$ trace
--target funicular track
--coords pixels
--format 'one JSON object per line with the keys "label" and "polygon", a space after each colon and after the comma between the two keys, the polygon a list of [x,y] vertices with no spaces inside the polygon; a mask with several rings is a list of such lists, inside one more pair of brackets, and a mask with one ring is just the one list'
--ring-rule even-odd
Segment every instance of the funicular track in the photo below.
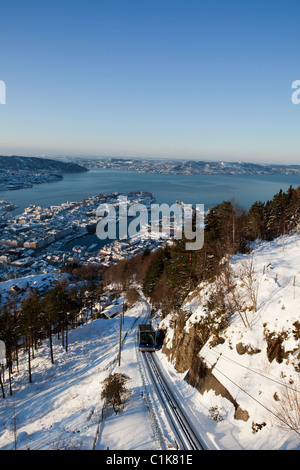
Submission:
{"label": "funicular track", "polygon": [[172,392],[166,380],[155,359],[155,353],[144,352],[142,356],[151,381],[154,386],[159,399],[162,404],[168,420],[174,434],[178,448],[181,450],[206,450],[207,448],[191,425],[188,418]]}

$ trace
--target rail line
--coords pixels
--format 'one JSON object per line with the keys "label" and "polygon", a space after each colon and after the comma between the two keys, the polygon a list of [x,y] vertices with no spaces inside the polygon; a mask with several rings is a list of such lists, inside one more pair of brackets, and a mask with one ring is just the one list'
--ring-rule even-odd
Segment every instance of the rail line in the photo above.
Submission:
{"label": "rail line", "polygon": [[142,355],[150,378],[155,388],[160,401],[163,404],[166,415],[175,437],[179,450],[206,450],[207,448],[191,425],[188,418],[172,392],[159,367],[155,358],[155,353],[144,352]]}

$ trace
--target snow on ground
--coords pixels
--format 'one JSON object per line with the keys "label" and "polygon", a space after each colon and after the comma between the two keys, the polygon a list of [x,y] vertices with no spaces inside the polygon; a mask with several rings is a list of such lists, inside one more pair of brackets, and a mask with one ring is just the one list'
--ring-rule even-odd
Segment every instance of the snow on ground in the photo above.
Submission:
{"label": "snow on ground", "polygon": [[[230,325],[223,335],[225,342],[211,347],[208,341],[200,353],[215,376],[230,392],[242,409],[248,411],[249,417],[247,422],[234,419],[234,407],[228,400],[216,395],[213,391],[205,392],[195,403],[196,408],[208,416],[212,407],[217,407],[220,419],[211,430],[217,447],[223,449],[300,449],[300,426],[299,405],[300,401],[299,352],[299,340],[295,336],[295,322],[300,322],[300,261],[299,236],[293,235],[285,238],[284,243],[282,238],[256,246],[251,255],[237,255],[232,258],[231,265],[234,272],[239,273],[245,261],[253,260],[254,277],[257,288],[257,310],[246,313],[251,327],[245,328],[238,314],[230,320]],[[278,362],[275,358],[270,362],[267,356],[267,344],[264,335],[269,332],[275,336],[284,333],[283,347],[285,351],[294,351],[288,358]],[[294,409],[298,406],[298,417],[291,412],[293,420],[297,422],[298,432],[291,430],[283,421],[287,422],[287,413],[282,413],[280,422],[276,417],[279,413],[280,404],[290,398]],[[195,296],[184,306],[191,314],[187,328],[204,314],[202,303]],[[235,347],[240,343],[250,348],[253,352],[240,354]],[[241,292],[245,295],[243,283],[240,282]],[[261,430],[256,427],[262,424]]]}
{"label": "snow on ground", "polygon": [[[9,397],[7,381],[6,386],[7,397],[0,400],[0,449],[14,449],[14,414],[16,418],[17,440],[17,449],[53,450],[58,449],[92,449],[98,432],[97,449],[152,449],[156,447],[155,438],[149,421],[146,404],[140,393],[142,383],[136,362],[135,349],[136,331],[130,329],[149,314],[148,305],[142,301],[126,313],[122,327],[124,340],[121,358],[121,367],[118,366],[119,334],[120,321],[118,316],[110,320],[98,319],[69,332],[69,348],[67,353],[61,346],[60,341],[55,340],[54,358],[55,364],[51,364],[47,340],[40,346],[32,363],[32,384],[28,384],[27,357],[22,355],[20,363],[20,375],[15,371],[13,382],[13,395]],[[100,424],[103,403],[101,399],[102,381],[113,371],[126,373],[130,378],[128,386],[132,391],[124,412],[118,415],[107,418]]]}
{"label": "snow on ground", "polygon": [[69,274],[63,273],[47,273],[43,274],[31,275],[20,278],[12,279],[0,283],[0,301],[2,305],[4,305],[13,288],[19,289],[24,292],[29,289],[33,289],[37,288],[42,291],[50,288],[54,286],[54,282],[57,278],[60,282],[61,280],[70,278]]}
{"label": "snow on ground", "polygon": [[[7,372],[5,386],[7,395],[5,399],[0,398],[0,449],[15,449],[14,424],[17,432],[17,449],[66,449],[155,450],[161,448],[151,421],[144,395],[143,383],[137,359],[135,326],[140,322],[144,322],[149,312],[149,305],[143,300],[126,312],[122,329],[123,342],[120,367],[118,363],[119,315],[109,320],[98,319],[69,332],[69,349],[66,353],[56,337],[54,353],[55,364],[51,364],[47,340],[37,350],[32,365],[33,384],[28,384],[27,357],[22,354],[20,358],[20,373],[14,372],[13,383],[13,395],[9,396]],[[263,334],[265,329],[280,332],[283,328],[289,333],[284,343],[286,349],[294,349],[298,344],[293,336],[293,323],[299,320],[300,292],[299,272],[300,266],[298,240],[295,235],[285,239],[284,252],[280,240],[276,243],[264,243],[256,247],[254,254],[255,268],[259,276],[258,312],[249,314],[250,328],[244,328],[238,316],[233,318],[225,334],[225,342],[212,348],[205,346],[200,352],[206,360],[214,365],[213,373],[227,388],[243,409],[249,411],[249,418],[246,422],[234,419],[234,407],[229,401],[211,391],[201,395],[184,380],[185,373],[179,374],[160,351],[155,353],[182,404],[189,412],[193,421],[211,449],[300,449],[299,433],[279,428],[272,413],[275,404],[274,395],[284,394],[283,382],[300,390],[299,381],[292,360],[279,363],[275,360],[270,364],[266,356],[266,347]],[[101,420],[103,403],[101,399],[102,381],[112,372],[122,372],[131,377],[127,385],[130,390],[130,395],[122,412],[117,415],[112,413]],[[234,346],[240,342],[261,349],[260,353],[239,355]],[[202,312],[202,306],[196,296],[185,306],[192,311],[190,321]],[[232,268],[237,269],[246,257],[239,255],[232,259]],[[254,433],[252,428],[253,424],[267,423]],[[219,420],[212,419],[212,406],[216,409]],[[295,275],[296,279],[295,290],[292,282]]]}

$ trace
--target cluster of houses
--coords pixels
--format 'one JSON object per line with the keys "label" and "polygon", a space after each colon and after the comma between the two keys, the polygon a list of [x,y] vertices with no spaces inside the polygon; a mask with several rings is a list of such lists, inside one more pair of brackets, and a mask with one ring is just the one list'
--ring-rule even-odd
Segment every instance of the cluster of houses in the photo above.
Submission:
{"label": "cluster of houses", "polygon": [[0,171],[0,191],[16,190],[25,188],[29,188],[36,184],[48,183],[61,180],[64,177],[60,174],[42,170],[38,171],[33,171],[16,169],[14,171],[1,168]]}
{"label": "cluster of houses", "polygon": [[[134,238],[109,241],[109,243],[101,242],[95,234],[98,221],[97,210],[100,204],[109,204],[117,207],[119,200],[119,193],[112,193],[108,195],[93,196],[78,202],[65,202],[60,205],[45,207],[34,205],[27,207],[22,214],[6,216],[8,211],[3,210],[1,215],[1,201],[0,205],[0,279],[4,280],[9,278],[20,277],[27,275],[60,272],[62,265],[67,263],[105,265],[109,265],[127,257],[131,257],[145,250],[147,245],[151,251],[166,243],[165,238],[150,239],[141,235]],[[137,192],[126,195],[129,204],[144,204],[148,207],[154,200],[150,193]],[[2,201],[4,210],[10,204]],[[10,205],[8,209],[14,209]]]}

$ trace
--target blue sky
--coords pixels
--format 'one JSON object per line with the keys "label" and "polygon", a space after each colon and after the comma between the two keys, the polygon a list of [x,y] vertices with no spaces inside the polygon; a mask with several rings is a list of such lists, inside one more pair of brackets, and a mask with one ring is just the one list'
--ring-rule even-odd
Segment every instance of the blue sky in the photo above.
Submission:
{"label": "blue sky", "polygon": [[6,105],[0,105],[0,154],[53,155],[146,156],[293,163],[299,163],[300,105],[291,104],[292,82],[300,79],[300,4],[297,0],[52,0],[11,0],[1,4],[0,47],[0,79],[6,83]]}

